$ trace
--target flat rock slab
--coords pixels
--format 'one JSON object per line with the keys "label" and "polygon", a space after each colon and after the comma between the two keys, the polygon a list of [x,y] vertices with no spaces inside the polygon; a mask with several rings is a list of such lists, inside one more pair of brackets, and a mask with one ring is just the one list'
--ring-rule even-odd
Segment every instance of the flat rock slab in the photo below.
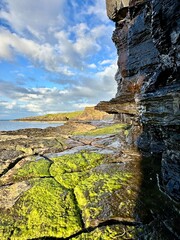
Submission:
{"label": "flat rock slab", "polygon": [[[86,125],[84,135],[64,135],[60,135],[53,130],[43,131],[42,136],[38,135],[39,129],[31,132],[35,135],[30,136],[30,130],[16,131],[13,135],[6,133],[6,137],[1,138],[0,155],[1,163],[3,167],[0,180],[0,239],[4,240],[11,239],[17,240],[36,239],[45,237],[48,238],[99,239],[95,237],[102,236],[107,238],[110,236],[132,236],[135,229],[132,225],[136,223],[134,216],[134,209],[138,194],[138,189],[140,182],[140,176],[138,171],[133,171],[136,167],[137,161],[133,162],[119,157],[119,153],[121,145],[119,136],[116,132],[119,125],[114,130],[112,126],[106,126],[105,133],[102,124],[99,130],[91,126]],[[76,126],[72,125],[70,132],[74,128],[75,132],[81,128],[82,124]],[[114,220],[115,225],[111,226]],[[127,223],[127,226],[122,224]],[[88,128],[91,135],[89,135]]]}
{"label": "flat rock slab", "polygon": [[135,174],[127,167],[125,163],[110,163],[106,164],[102,164],[91,170],[90,176],[83,180],[80,184],[75,187],[75,194],[78,202],[82,211],[82,214],[86,227],[92,227],[97,226],[101,223],[110,220],[115,220],[127,222],[135,222],[134,215],[134,208],[136,204],[138,193],[137,189],[139,177]]}
{"label": "flat rock slab", "polygon": [[[62,187],[52,178],[45,179],[35,179],[30,181],[31,187],[28,191],[26,185],[26,192],[22,194],[20,198],[19,198],[12,207],[11,204],[7,205],[6,209],[1,207],[0,216],[0,236],[2,240],[9,239],[29,239],[41,237],[45,236],[58,237],[67,237],[79,231],[82,227],[79,215],[74,199],[73,193]],[[12,193],[9,192],[10,197]],[[12,188],[16,188],[13,185]],[[14,195],[13,197],[13,203],[14,201]]]}

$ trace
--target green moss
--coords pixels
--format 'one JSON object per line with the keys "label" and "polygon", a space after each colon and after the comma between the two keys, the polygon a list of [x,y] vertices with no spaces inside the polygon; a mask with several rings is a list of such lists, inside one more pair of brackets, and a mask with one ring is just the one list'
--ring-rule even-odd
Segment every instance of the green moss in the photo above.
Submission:
{"label": "green moss", "polygon": [[[109,134],[115,134],[121,132],[119,131],[123,129],[128,125],[124,124],[115,124],[110,126],[109,126],[101,128],[100,128],[93,130],[83,133],[83,135],[94,136]],[[81,135],[81,133],[79,132],[75,132],[74,135]]]}
{"label": "green moss", "polygon": [[33,155],[33,152],[32,148],[28,147],[27,148],[19,145],[16,146],[16,151],[21,151],[29,155]]}
{"label": "green moss", "polygon": [[18,170],[18,171],[14,177],[14,179],[18,179],[40,177],[50,176],[49,169],[49,168],[51,164],[50,162],[44,159],[39,159],[41,160],[35,161],[27,162],[22,168]]}
{"label": "green moss", "polygon": [[128,136],[129,134],[129,130],[125,130],[124,133],[125,136]]}
{"label": "green moss", "polygon": [[66,155],[56,158],[53,159],[54,163],[51,165],[50,169],[50,173],[60,184],[69,189],[73,189],[76,185],[80,184],[80,182],[88,176],[88,174],[89,170],[97,166],[103,161],[104,155],[103,155],[96,153],[84,152],[86,151],[71,155]]}
{"label": "green moss", "polygon": [[[49,179],[40,179],[32,182],[33,185],[31,189],[26,192],[16,203],[9,213],[0,213],[0,219],[1,232],[4,232],[0,239],[9,239],[4,237],[5,236],[9,237],[8,234],[11,234],[11,239],[25,239],[36,238],[45,236],[58,237],[67,237],[81,230],[81,223],[78,211],[74,202],[74,197],[71,191],[69,191],[63,188],[53,179],[47,178]],[[6,222],[8,222],[8,225],[1,225]],[[13,226],[13,231],[11,231]]]}
{"label": "green moss", "polygon": [[98,228],[93,231],[88,233],[84,233],[77,237],[71,239],[74,240],[119,240],[135,239],[135,234],[136,230],[135,227],[131,226],[126,226],[116,225],[112,225],[114,226],[109,226]]}
{"label": "green moss", "polygon": [[129,173],[120,173],[108,174],[92,173],[90,176],[83,181],[77,186],[76,186],[74,191],[79,205],[82,210],[82,213],[83,217],[86,227],[88,227],[92,225],[94,220],[102,213],[105,209],[110,203],[107,203],[108,199],[108,196],[111,196],[113,199],[113,195],[116,190],[120,190],[122,186],[127,185],[128,185],[128,180],[133,176]]}

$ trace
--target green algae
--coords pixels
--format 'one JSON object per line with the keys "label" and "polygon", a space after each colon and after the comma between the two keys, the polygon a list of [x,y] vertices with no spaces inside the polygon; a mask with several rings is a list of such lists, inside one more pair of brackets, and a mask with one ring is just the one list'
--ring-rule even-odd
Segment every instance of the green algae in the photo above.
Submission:
{"label": "green algae", "polygon": [[[92,136],[104,135],[109,134],[116,134],[120,132],[120,130],[125,129],[127,126],[127,124],[113,124],[113,125],[100,128],[99,128],[92,130],[89,131],[84,133],[83,131],[83,134],[83,135]],[[74,135],[81,135],[82,133],[78,132],[74,132]]]}
{"label": "green algae", "polygon": [[104,155],[96,153],[83,151],[81,152],[76,154],[70,155],[65,155],[57,158],[53,158],[53,163],[50,168],[50,173],[60,184],[69,189],[72,189],[77,185],[81,183],[81,181],[87,177],[90,170],[91,169],[99,165],[100,165],[104,158]]}
{"label": "green algae", "polygon": [[[132,178],[132,175],[129,173],[118,173],[111,174],[93,173],[87,178],[78,185],[75,187],[74,192],[78,203],[81,210],[82,210],[82,214],[85,224],[86,228],[92,225],[96,225],[96,219],[100,218],[104,219],[103,213],[107,211],[106,210],[108,204],[109,204],[116,194],[116,191],[121,189],[123,185],[128,185],[128,179]],[[111,215],[113,213],[113,209],[111,209],[109,214]]]}
{"label": "green algae", "polygon": [[34,153],[32,148],[30,147],[26,147],[18,145],[16,147],[16,151],[21,151],[28,155],[33,155],[33,153]]}
{"label": "green algae", "polygon": [[[129,196],[134,195],[128,187],[131,182],[132,174],[125,170],[117,169],[117,165],[109,166],[106,163],[106,155],[85,151],[83,151],[76,154],[66,155],[52,159],[52,162],[42,159],[35,161],[27,162],[16,174],[16,179],[28,179],[32,186],[29,190],[22,194],[13,207],[5,212],[5,210],[0,213],[0,239],[4,240],[10,238],[16,240],[22,239],[39,238],[46,236],[51,237],[65,238],[82,230],[82,219],[86,227],[95,226],[100,222],[120,215],[115,215],[115,212],[127,210],[128,206],[132,203],[116,196],[124,192]],[[116,239],[115,236],[122,232],[122,229],[116,230],[107,230],[98,229],[88,234],[82,234],[80,239]],[[80,215],[80,211],[82,215],[81,219]],[[115,238],[110,238],[111,235]]]}
{"label": "green algae", "polygon": [[36,238],[45,236],[58,237],[67,237],[77,232],[82,229],[81,222],[78,210],[76,205],[74,199],[73,193],[62,187],[52,178],[31,180],[32,188],[23,194],[11,210],[6,212],[4,211],[0,213],[0,236],[2,240],[8,239],[11,234],[11,239],[25,239]]}
{"label": "green algae", "polygon": [[135,239],[136,230],[135,227],[131,226],[113,225],[111,226],[106,226],[97,228],[93,231],[88,233],[84,233],[79,236],[71,239],[73,240],[120,240]]}
{"label": "green algae", "polygon": [[50,176],[49,170],[51,163],[48,161],[44,159],[39,159],[41,160],[34,161],[36,160],[25,163],[23,167],[18,170],[18,171],[14,177],[15,180],[22,179],[34,178],[39,177],[46,177]]}

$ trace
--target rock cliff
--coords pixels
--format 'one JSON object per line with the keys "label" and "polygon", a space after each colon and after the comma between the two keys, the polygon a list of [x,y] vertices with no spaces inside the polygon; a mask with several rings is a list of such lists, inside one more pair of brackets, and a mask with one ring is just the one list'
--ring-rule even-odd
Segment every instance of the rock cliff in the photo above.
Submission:
{"label": "rock cliff", "polygon": [[112,39],[116,46],[118,57],[118,70],[115,76],[118,87],[116,97],[108,102],[100,102],[96,107],[96,109],[115,114],[120,121],[125,122],[132,122],[132,137],[135,130],[135,137],[133,141],[137,149],[141,154],[141,167],[144,172],[140,197],[142,201],[150,194],[146,190],[151,188],[152,183],[156,185],[158,189],[157,193],[153,192],[151,201],[154,201],[154,205],[159,204],[159,192],[171,200],[171,210],[164,206],[160,210],[149,205],[148,206],[155,217],[159,216],[160,221],[168,230],[174,234],[174,239],[180,238],[177,225],[179,221],[179,213],[180,187],[180,108],[180,86],[179,69],[180,65],[179,50],[180,50],[179,43],[180,37],[179,0],[106,0],[108,17],[115,22],[115,29],[113,33]]}

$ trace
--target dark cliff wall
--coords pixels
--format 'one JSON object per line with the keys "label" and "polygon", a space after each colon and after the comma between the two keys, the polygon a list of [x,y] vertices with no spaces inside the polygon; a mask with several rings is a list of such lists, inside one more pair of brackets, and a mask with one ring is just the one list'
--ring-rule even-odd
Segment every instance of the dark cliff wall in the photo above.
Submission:
{"label": "dark cliff wall", "polygon": [[118,70],[115,76],[118,86],[116,97],[108,102],[102,102],[98,104],[97,109],[106,111],[110,113],[115,113],[117,118],[123,121],[131,122],[141,127],[136,143],[139,150],[144,158],[148,159],[153,159],[158,165],[157,172],[155,172],[159,189],[162,192],[171,199],[173,207],[179,203],[180,199],[180,99],[180,49],[179,45],[180,37],[180,17],[179,0],[106,0],[107,6],[107,13],[110,19],[115,22],[115,30],[112,37],[117,49],[118,59]]}

